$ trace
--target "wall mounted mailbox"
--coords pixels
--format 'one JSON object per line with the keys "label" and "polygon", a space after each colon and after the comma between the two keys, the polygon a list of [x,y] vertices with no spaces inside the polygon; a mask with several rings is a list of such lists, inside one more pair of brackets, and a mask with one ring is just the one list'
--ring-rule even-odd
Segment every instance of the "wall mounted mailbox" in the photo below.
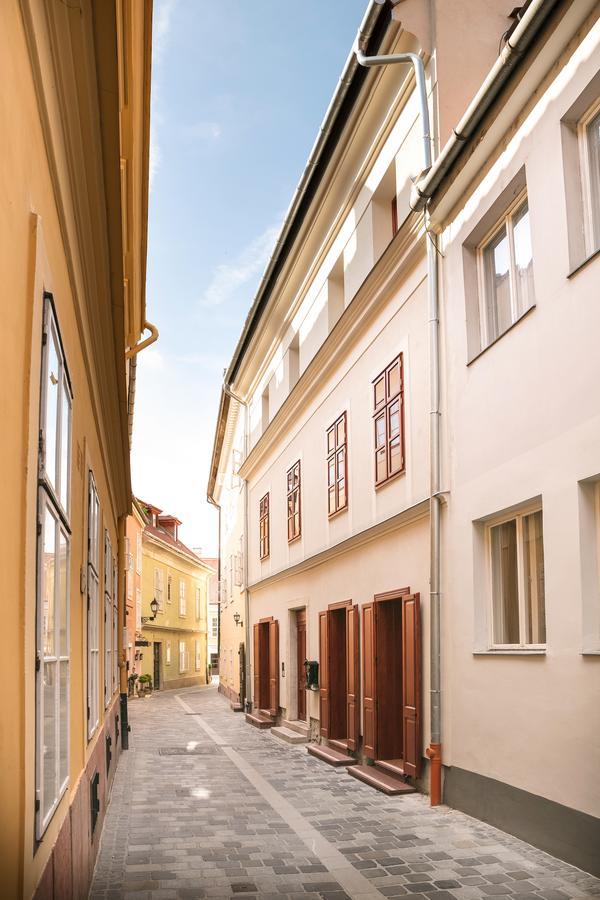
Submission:
{"label": "wall mounted mailbox", "polygon": [[316,691],[319,689],[318,678],[318,668],[319,666],[318,661],[312,661],[306,660],[304,664],[306,677],[306,688],[310,690]]}

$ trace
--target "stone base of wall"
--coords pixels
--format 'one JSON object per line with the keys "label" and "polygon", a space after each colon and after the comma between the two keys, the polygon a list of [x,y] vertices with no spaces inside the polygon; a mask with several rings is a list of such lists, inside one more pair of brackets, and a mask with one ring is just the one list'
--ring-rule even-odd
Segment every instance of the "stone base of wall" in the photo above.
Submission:
{"label": "stone base of wall", "polygon": [[[87,900],[114,775],[121,750],[121,739],[120,704],[118,694],[107,712],[89,760],[72,793],[71,802],[43,873],[34,895],[34,900]],[[91,819],[90,786],[95,773],[99,774],[98,796],[100,801],[100,808],[93,832]],[[110,752],[111,758],[107,769],[107,737],[111,738]]]}
{"label": "stone base of wall", "polygon": [[486,822],[600,878],[600,819],[514,787],[508,784],[456,767],[444,767],[444,802],[449,805]]}
{"label": "stone base of wall", "polygon": [[218,689],[219,693],[223,694],[230,701],[237,704],[241,703],[240,694],[235,691],[231,688],[225,684],[219,683]]}
{"label": "stone base of wall", "polygon": [[181,688],[206,685],[206,674],[198,674],[193,676],[183,676],[176,678],[170,679],[162,684],[159,690],[168,690],[179,689]]}

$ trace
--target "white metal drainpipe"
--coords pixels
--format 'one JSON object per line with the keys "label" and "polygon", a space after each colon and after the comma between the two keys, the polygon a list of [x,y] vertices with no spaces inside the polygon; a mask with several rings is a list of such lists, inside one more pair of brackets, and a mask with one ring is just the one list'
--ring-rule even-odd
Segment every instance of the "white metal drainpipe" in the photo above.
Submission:
{"label": "white metal drainpipe", "polygon": [[[436,239],[433,235],[426,234],[428,275],[430,366],[430,722],[431,738],[426,753],[430,761],[430,805],[438,805],[441,801],[441,745],[440,590],[441,513],[440,392],[438,264]],[[432,162],[432,147],[424,65],[420,55],[413,53],[402,53],[367,57],[360,48],[361,38],[360,33],[355,52],[358,63],[366,67],[381,66],[393,64],[410,64],[414,70],[422,131],[423,157],[423,174],[430,169]],[[427,212],[424,220],[427,227]]]}

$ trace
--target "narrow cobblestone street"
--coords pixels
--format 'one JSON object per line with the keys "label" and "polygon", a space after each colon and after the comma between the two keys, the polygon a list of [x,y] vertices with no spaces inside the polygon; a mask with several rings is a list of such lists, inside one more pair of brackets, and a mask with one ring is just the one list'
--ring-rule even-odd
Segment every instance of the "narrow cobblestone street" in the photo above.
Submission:
{"label": "narrow cobblestone street", "polygon": [[507,900],[557,900],[600,895],[600,881],[491,827],[444,806],[433,810],[421,794],[389,798],[306,754],[305,748],[285,745],[267,732],[255,731],[213,688],[161,693],[131,704],[131,749],[120,758],[90,896],[94,898],[127,898],[160,900],[248,896],[334,900],[355,897],[362,900],[409,895],[416,900],[476,900],[507,894]]}

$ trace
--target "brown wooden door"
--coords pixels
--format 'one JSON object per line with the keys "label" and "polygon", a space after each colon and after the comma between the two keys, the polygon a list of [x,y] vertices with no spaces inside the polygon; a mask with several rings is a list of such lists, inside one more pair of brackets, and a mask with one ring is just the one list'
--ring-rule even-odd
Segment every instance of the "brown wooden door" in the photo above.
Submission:
{"label": "brown wooden door", "polygon": [[256,623],[253,627],[253,705],[254,709],[259,709],[261,700],[260,687],[260,625]]}
{"label": "brown wooden door", "polygon": [[278,620],[269,622],[269,702],[270,706],[269,710],[272,716],[277,715],[279,706],[279,629]]}
{"label": "brown wooden door", "polygon": [[402,596],[402,704],[403,726],[403,750],[404,770],[406,774],[418,777],[421,771],[421,672],[420,594]]}
{"label": "brown wooden door", "polygon": [[297,637],[297,718],[302,721],[306,721],[306,705],[305,668],[304,664],[306,659],[306,610],[301,610],[296,613]]}
{"label": "brown wooden door", "polygon": [[319,612],[319,704],[320,732],[321,736],[327,739],[329,735],[329,656],[328,633],[328,625],[329,615],[328,611]]}
{"label": "brown wooden door", "polygon": [[360,661],[359,650],[359,612],[358,605],[349,605],[346,610],[346,703],[347,725],[347,739],[348,749],[357,750],[359,742],[360,709],[359,702]]}
{"label": "brown wooden door", "polygon": [[369,603],[362,606],[363,630],[363,744],[364,753],[368,757],[376,759],[377,739],[376,644],[376,614],[377,604]]}

